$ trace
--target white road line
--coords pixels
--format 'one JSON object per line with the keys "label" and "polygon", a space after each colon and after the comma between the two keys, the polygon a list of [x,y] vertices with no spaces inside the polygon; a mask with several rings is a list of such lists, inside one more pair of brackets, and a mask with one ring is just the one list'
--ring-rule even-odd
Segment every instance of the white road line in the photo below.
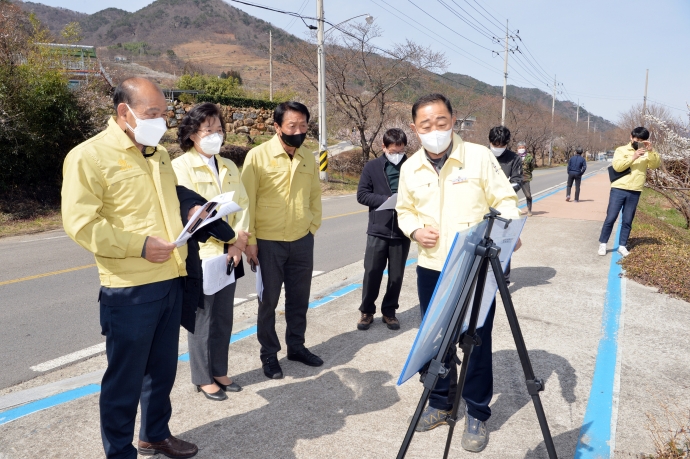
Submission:
{"label": "white road line", "polygon": [[245,298],[234,298],[234,305],[244,302],[248,300]]}
{"label": "white road line", "polygon": [[62,235],[64,236],[47,237],[49,238],[34,239],[22,241],[18,241],[16,242],[23,243],[33,242],[40,241],[49,240],[61,238],[66,238],[70,236],[66,235]]}
{"label": "white road line", "polygon": [[323,271],[313,271],[312,276],[312,278],[322,274],[325,272]]}
{"label": "white road line", "polygon": [[258,296],[257,293],[252,293],[247,295],[249,299],[250,298],[254,298]]}
{"label": "white road line", "polygon": [[105,351],[105,343],[102,343],[95,345],[70,354],[30,367],[31,370],[38,372],[44,372],[61,366]]}

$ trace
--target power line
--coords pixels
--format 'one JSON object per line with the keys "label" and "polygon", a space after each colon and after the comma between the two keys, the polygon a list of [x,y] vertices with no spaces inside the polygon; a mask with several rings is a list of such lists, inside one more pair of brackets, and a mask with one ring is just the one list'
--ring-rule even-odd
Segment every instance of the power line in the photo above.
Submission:
{"label": "power line", "polygon": [[[302,13],[306,7],[309,0],[304,0],[299,9],[298,10],[298,14],[302,15]],[[297,18],[293,17],[285,28],[287,32],[294,24],[297,20]]]}
{"label": "power line", "polygon": [[[466,3],[483,17],[489,21],[491,22],[491,19],[488,18],[480,11],[467,0],[465,0]],[[474,3],[475,3],[492,17],[499,28],[501,31],[503,26],[503,25],[494,18],[475,0]],[[491,24],[494,25],[494,23]]]}
{"label": "power line", "polygon": [[[473,1],[492,18],[498,26],[498,27],[502,28],[503,27],[502,22],[497,19],[488,11],[476,0]],[[466,0],[466,2],[472,6],[469,2],[469,1]]]}
{"label": "power line", "polygon": [[478,20],[470,13],[461,6],[454,0],[451,0],[453,4],[454,4],[470,18],[478,24],[480,25],[488,32],[492,39],[497,39],[496,36],[502,34],[502,29],[500,29],[500,33],[498,34],[493,30],[492,30],[488,27],[482,22]]}

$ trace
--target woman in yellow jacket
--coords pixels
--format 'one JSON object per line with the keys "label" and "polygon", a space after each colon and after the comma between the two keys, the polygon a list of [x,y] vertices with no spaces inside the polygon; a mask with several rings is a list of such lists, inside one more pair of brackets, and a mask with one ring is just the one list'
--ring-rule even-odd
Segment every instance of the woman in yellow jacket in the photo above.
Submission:
{"label": "woman in yellow jacket", "polygon": [[[224,124],[220,110],[213,103],[203,103],[193,108],[182,121],[178,129],[178,139],[180,146],[186,153],[171,162],[179,184],[194,191],[209,200],[222,193],[234,192],[233,200],[244,210],[225,217],[237,235],[236,239],[229,241],[220,241],[212,238],[200,245],[200,259],[205,259],[228,253],[228,263],[232,259],[236,267],[241,260],[241,255],[247,245],[249,223],[248,206],[249,202],[236,165],[218,154],[225,137]],[[233,321],[234,296],[236,283],[232,283],[212,295],[204,295],[203,308],[197,309],[194,333],[189,333],[188,339],[192,382],[209,399],[219,401],[227,399],[226,391],[237,392],[242,388],[228,377],[228,353]]]}

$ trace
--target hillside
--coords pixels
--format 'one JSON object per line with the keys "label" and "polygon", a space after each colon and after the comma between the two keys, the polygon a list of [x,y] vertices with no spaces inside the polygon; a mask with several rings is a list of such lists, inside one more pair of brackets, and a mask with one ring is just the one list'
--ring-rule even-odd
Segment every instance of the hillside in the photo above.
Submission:
{"label": "hillside", "polygon": [[[81,25],[83,33],[81,44],[98,46],[98,56],[118,81],[118,76],[139,75],[153,76],[159,83],[167,85],[172,83],[176,75],[190,69],[219,74],[232,69],[240,71],[246,86],[261,90],[268,90],[268,32],[272,29],[275,46],[304,43],[300,39],[221,0],[157,0],[134,13],[115,8],[109,8],[90,15],[32,2],[19,3],[23,9],[34,13],[41,22],[47,26],[56,37],[67,23],[75,21]],[[490,85],[466,75],[447,73],[443,75],[445,82],[456,82],[458,88],[471,88],[478,94],[502,95],[502,87]],[[508,97],[528,103],[536,103],[551,112],[551,95],[534,88],[524,88],[508,85]],[[276,60],[274,64],[274,88],[279,89],[293,89],[298,73],[295,69]],[[576,116],[576,105],[566,101],[556,101],[557,113],[573,120]],[[592,115],[591,122],[601,132],[616,126],[601,117]],[[424,92],[424,87],[416,87],[407,95],[416,96]],[[580,108],[580,120],[586,120],[587,112]],[[141,65],[153,69],[152,73],[143,72]]]}

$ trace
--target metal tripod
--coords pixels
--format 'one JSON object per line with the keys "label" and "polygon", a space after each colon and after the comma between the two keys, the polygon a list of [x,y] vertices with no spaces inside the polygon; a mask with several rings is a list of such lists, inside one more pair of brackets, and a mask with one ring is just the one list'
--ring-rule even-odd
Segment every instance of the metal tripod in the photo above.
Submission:
{"label": "metal tripod", "polygon": [[[456,297],[448,301],[455,301],[455,308],[451,321],[444,334],[441,346],[436,357],[428,363],[428,367],[422,375],[424,390],[412,419],[397,457],[401,459],[405,457],[419,420],[438,379],[448,377],[450,370],[443,364],[450,358],[457,359],[456,344],[462,349],[463,355],[455,399],[451,413],[447,419],[449,427],[443,459],[447,458],[449,453],[471,354],[475,346],[481,345],[481,341],[476,332],[480,308],[489,265],[493,270],[526,380],[527,389],[533,401],[547,451],[550,459],[558,459],[539,394],[544,388],[544,381],[535,377],[508,288],[499,259],[500,249],[490,238],[491,231],[496,220],[505,223],[506,227],[513,221],[499,217],[500,212],[490,207],[490,213],[484,217],[488,222],[484,237],[475,248],[473,262],[462,289]],[[468,312],[470,313],[469,328],[462,333],[462,327]]]}

